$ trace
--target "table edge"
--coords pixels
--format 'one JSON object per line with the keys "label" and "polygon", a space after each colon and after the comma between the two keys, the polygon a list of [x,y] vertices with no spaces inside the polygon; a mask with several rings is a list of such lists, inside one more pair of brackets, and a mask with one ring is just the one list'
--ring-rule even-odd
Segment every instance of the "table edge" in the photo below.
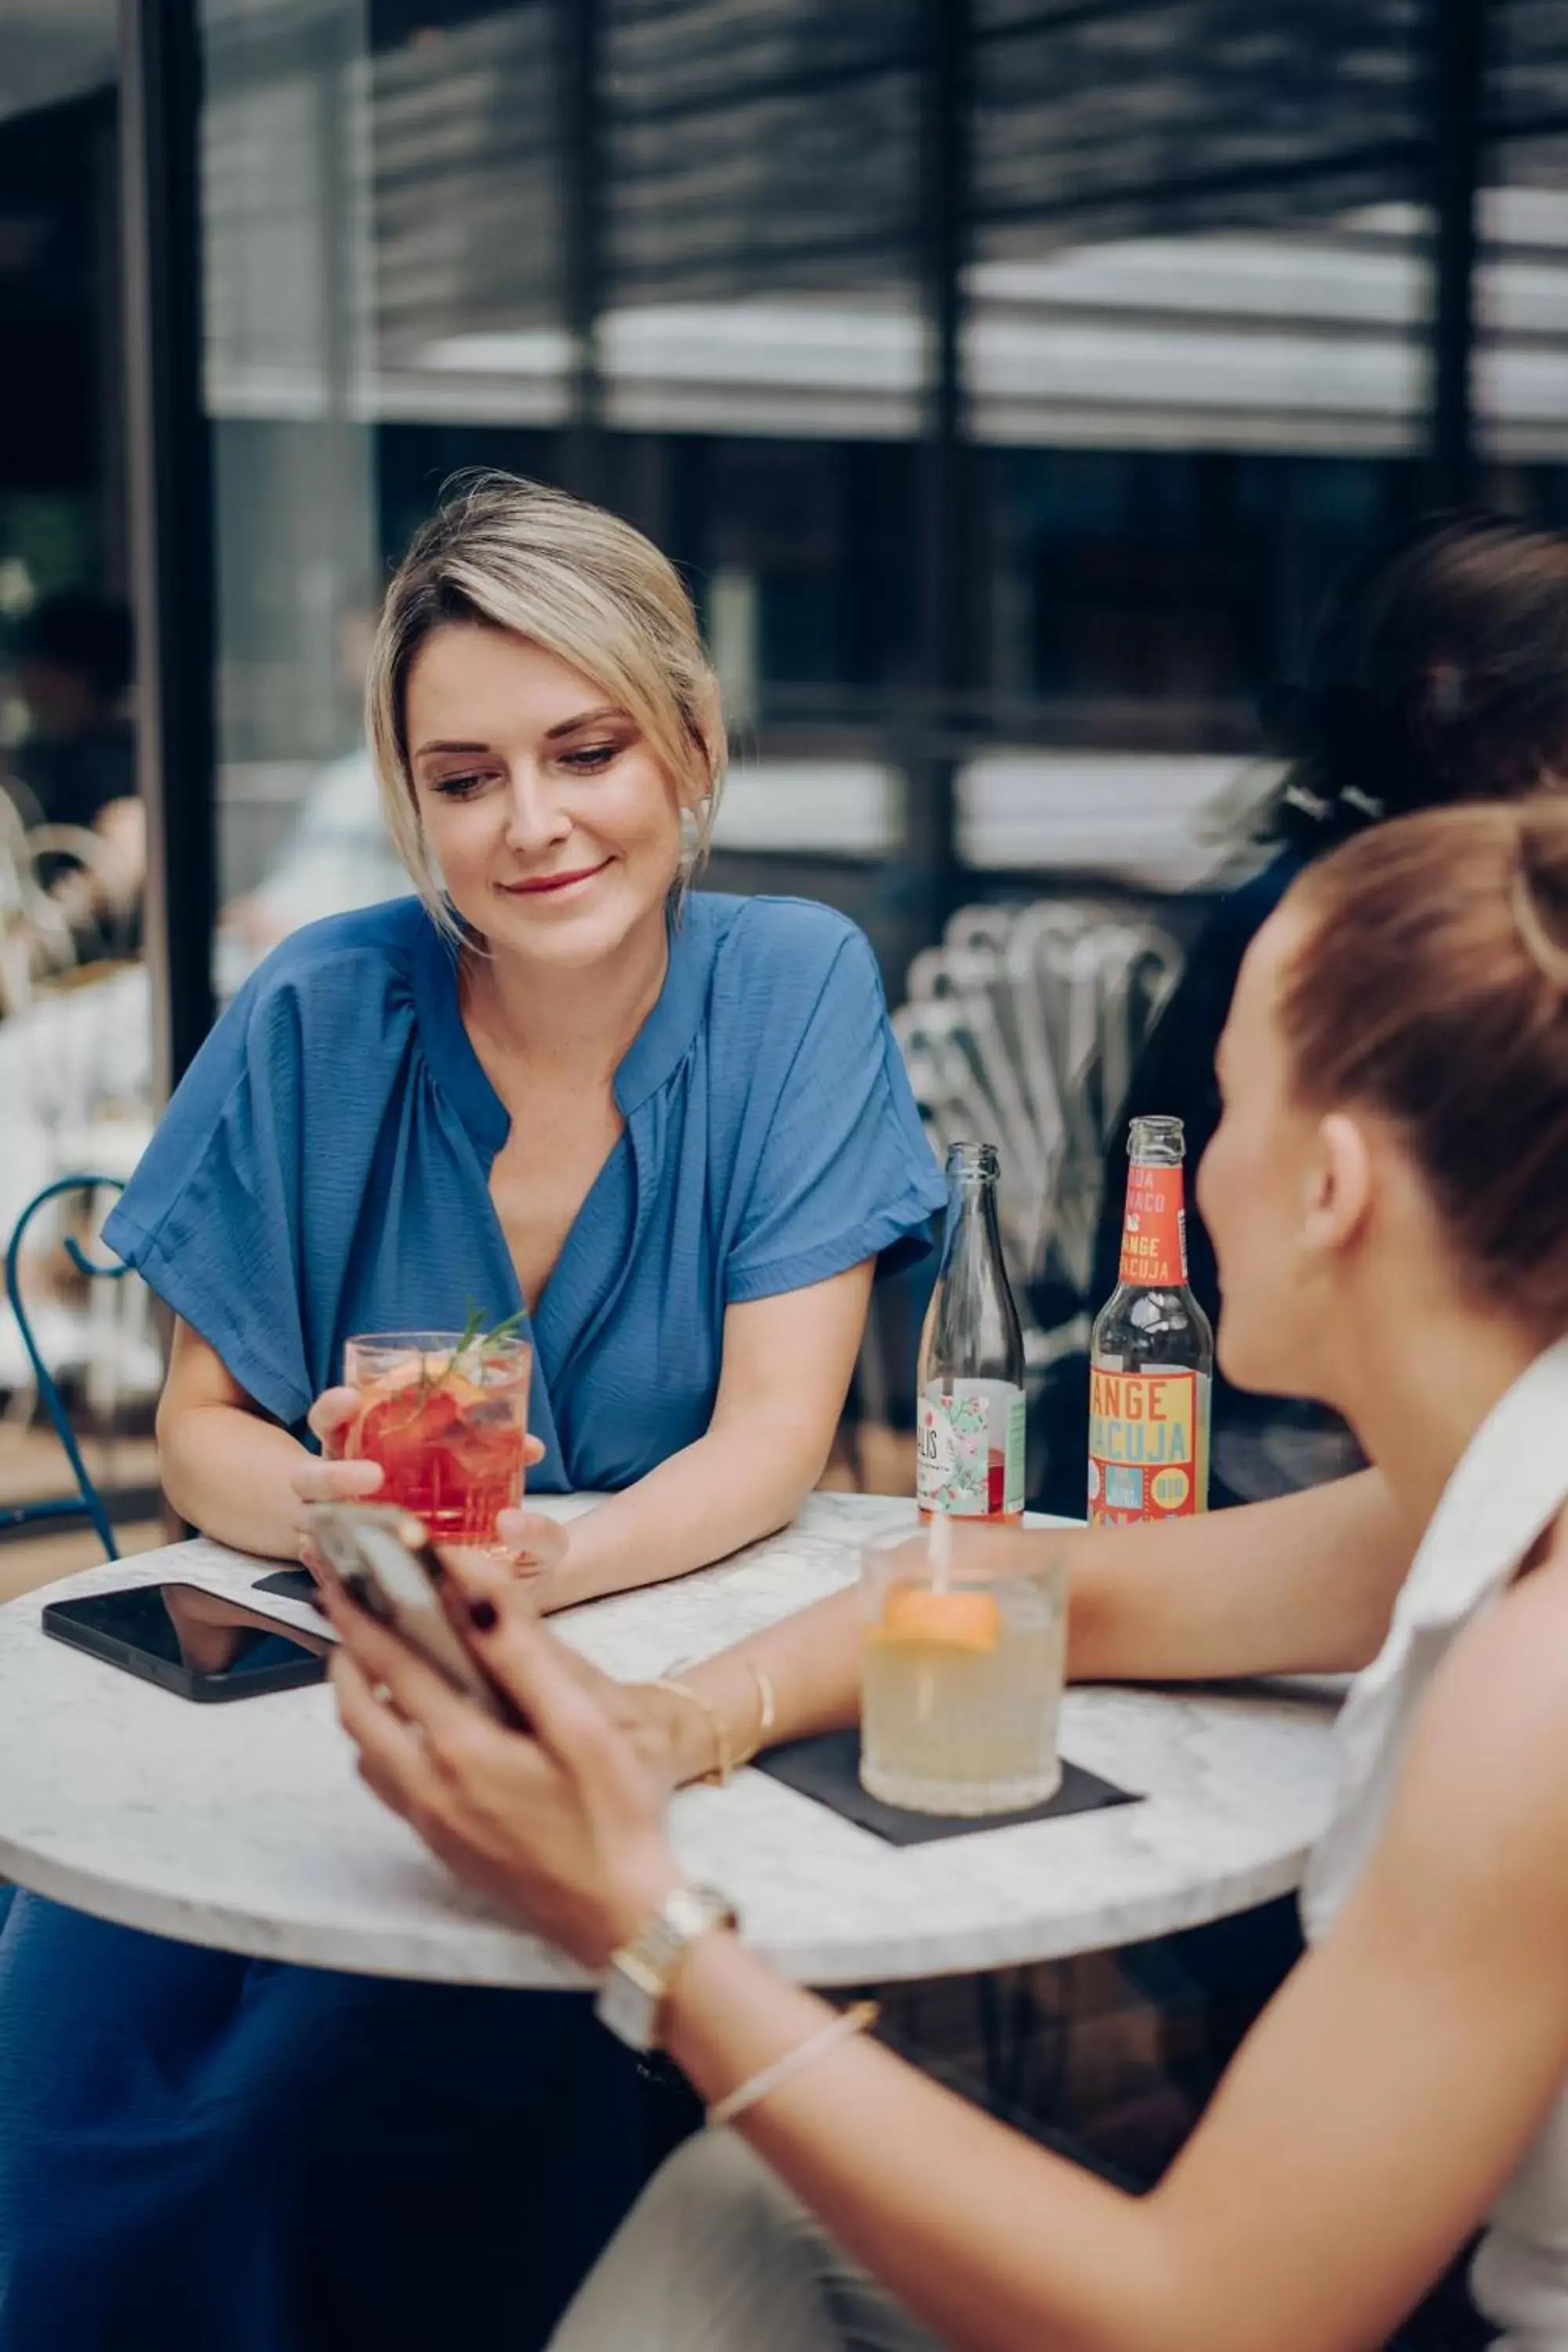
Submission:
{"label": "table edge", "polygon": [[[335,1930],[302,1959],[289,1949],[289,1934],[255,1912],[223,1904],[170,1927],[171,1899],[17,1849],[0,1836],[0,1872],[19,1888],[103,1921],[167,1940],[279,1963],[388,1979],[524,1990],[590,1990],[597,1979],[525,1930],[494,1924],[475,1966],[451,1967],[452,1948],[445,1937],[434,1939],[416,1975],[405,1965],[388,1967],[381,1931]],[[858,1941],[780,1943],[776,1937],[747,1944],[788,1980],[820,1988],[908,1982],[977,1975],[1125,1948],[1231,1917],[1297,1891],[1310,1845],[1264,1861],[1238,1865],[1223,1879],[1210,1879],[1183,1905],[1180,1920],[1172,1919],[1169,1898],[1157,1893],[1130,1900],[1111,1914],[1097,1910],[1097,1933],[1088,1938],[1071,1917],[1058,1917],[1046,1926],[1023,1917],[995,1931],[984,1962],[948,1946],[939,1929],[905,1939],[891,1968],[886,1947]]]}

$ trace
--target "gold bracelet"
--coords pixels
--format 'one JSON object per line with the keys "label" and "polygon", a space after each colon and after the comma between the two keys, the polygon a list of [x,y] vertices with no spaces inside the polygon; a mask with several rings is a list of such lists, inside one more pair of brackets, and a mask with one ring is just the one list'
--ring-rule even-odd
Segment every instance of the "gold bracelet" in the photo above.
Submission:
{"label": "gold bracelet", "polygon": [[759,1705],[759,1716],[755,1738],[745,1750],[733,1759],[733,1769],[752,1759],[767,1745],[776,1719],[776,1702],[773,1683],[764,1669],[747,1658],[742,1662],[745,1672],[751,1676],[756,1686]]}
{"label": "gold bracelet", "polygon": [[863,2001],[837,2015],[818,2032],[747,2079],[708,2109],[706,2118],[709,2127],[722,2127],[775,2089],[789,2077],[875,2022],[879,2011],[876,2001]]}
{"label": "gold bracelet", "polygon": [[714,1769],[700,1777],[702,1785],[727,1785],[734,1769],[727,1747],[722,1718],[716,1707],[689,1685],[672,1677],[654,1677],[648,1686],[682,1696],[697,1708],[705,1718],[713,1740],[715,1758]]}

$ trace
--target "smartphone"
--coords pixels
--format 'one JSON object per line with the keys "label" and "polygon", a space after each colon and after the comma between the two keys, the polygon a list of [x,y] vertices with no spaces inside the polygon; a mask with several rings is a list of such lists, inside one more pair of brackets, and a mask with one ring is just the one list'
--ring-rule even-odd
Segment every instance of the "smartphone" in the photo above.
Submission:
{"label": "smartphone", "polygon": [[449,1620],[441,1595],[445,1571],[421,1522],[397,1507],[370,1504],[321,1504],[308,1508],[311,1538],[329,1573],[337,1579],[352,1601],[398,1635],[455,1687],[497,1720],[519,1728],[522,1720],[510,1700],[487,1675]]}
{"label": "smartphone", "polygon": [[41,1612],[44,1633],[197,1703],[227,1701],[299,1687],[324,1680],[332,1643],[194,1586],[172,1581],[120,1589],[47,1604]]}

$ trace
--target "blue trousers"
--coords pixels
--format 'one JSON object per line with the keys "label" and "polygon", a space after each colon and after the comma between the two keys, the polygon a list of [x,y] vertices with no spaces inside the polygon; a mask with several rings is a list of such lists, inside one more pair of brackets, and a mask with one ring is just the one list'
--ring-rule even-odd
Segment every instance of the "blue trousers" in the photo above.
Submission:
{"label": "blue trousers", "polygon": [[247,1960],[115,1927],[26,1894],[2,1895],[0,1937],[0,2352],[431,2352],[431,2346],[505,2341],[511,2352],[540,2344],[652,2168],[646,2088],[631,2057],[595,2023],[586,1996],[435,1987]]}

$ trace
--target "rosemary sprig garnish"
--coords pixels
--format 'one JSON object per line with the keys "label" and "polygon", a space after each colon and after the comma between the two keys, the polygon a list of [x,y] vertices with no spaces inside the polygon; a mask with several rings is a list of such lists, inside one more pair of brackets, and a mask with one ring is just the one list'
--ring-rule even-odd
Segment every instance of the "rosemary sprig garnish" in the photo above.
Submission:
{"label": "rosemary sprig garnish", "polygon": [[464,1329],[450,1360],[454,1366],[460,1365],[464,1359],[471,1359],[481,1377],[498,1351],[498,1343],[513,1338],[525,1319],[525,1310],[520,1309],[488,1328],[484,1328],[484,1313],[468,1301]]}

